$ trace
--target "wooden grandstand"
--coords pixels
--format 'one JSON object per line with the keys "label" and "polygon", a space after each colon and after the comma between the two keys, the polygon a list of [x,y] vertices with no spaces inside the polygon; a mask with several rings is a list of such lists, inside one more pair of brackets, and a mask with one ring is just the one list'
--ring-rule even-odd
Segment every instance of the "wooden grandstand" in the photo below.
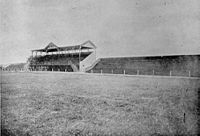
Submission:
{"label": "wooden grandstand", "polygon": [[[34,71],[66,71],[71,72],[84,71],[85,66],[86,67],[95,61],[96,57],[96,47],[91,41],[87,41],[82,44],[78,45],[70,46],[59,47],[53,43],[52,42],[48,44],[45,48],[41,49],[32,50],[32,55],[28,60],[29,66],[29,70]],[[86,57],[90,58],[88,62],[87,60]]]}
{"label": "wooden grandstand", "polygon": [[55,71],[72,72],[76,72],[99,73],[119,74],[138,75],[149,75],[172,76],[196,77],[200,77],[200,54],[186,55],[174,55],[152,56],[144,56],[126,57],[122,57],[100,58],[96,59],[96,47],[91,41],[87,41],[83,43],[78,45],[60,47],[51,42],[44,48],[40,49],[32,50],[32,55],[28,59],[26,63],[11,64],[6,67],[3,67],[2,70],[11,71]]}

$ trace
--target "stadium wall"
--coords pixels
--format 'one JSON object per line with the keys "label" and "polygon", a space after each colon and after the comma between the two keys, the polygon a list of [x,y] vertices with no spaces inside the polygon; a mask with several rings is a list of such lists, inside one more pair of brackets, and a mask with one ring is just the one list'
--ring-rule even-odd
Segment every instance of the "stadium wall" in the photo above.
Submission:
{"label": "stadium wall", "polygon": [[128,57],[108,58],[100,58],[98,63],[91,68],[91,69],[87,70],[88,73],[107,73],[120,74],[124,74],[137,75],[135,74],[144,75],[153,75],[174,76],[185,76],[200,77],[200,55],[178,55],[174,56],[157,56],[137,57]]}

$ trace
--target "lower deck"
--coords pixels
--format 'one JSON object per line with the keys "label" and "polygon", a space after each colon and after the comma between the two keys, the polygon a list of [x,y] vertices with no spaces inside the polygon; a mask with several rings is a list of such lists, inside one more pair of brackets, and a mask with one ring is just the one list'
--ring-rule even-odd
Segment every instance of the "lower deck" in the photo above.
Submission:
{"label": "lower deck", "polygon": [[74,66],[74,67],[71,65],[31,65],[29,69],[32,71],[60,71],[71,72],[75,72],[79,71],[79,67],[78,69],[79,66]]}

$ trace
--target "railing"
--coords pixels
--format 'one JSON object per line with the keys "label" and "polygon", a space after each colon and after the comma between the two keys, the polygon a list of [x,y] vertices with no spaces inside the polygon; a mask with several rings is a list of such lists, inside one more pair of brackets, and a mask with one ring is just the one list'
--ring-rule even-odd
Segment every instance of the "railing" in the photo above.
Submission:
{"label": "railing", "polygon": [[87,73],[91,73],[108,74],[115,74],[132,75],[144,75],[161,76],[175,76],[192,77],[200,77],[200,72],[197,72],[189,70],[182,71],[168,70],[162,71],[151,69],[153,70],[145,70],[133,69],[135,70],[131,69],[91,69],[87,71]]}

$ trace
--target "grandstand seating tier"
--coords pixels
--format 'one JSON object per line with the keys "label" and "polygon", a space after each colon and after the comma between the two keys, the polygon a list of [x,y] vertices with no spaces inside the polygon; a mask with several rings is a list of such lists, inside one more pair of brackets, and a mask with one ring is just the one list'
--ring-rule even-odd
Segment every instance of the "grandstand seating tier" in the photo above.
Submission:
{"label": "grandstand seating tier", "polygon": [[200,56],[198,55],[187,55],[183,56],[166,56],[160,57],[162,56],[154,57],[137,57],[107,58],[101,58],[99,62],[91,69],[86,72],[101,73],[101,72],[106,73],[123,74],[125,69],[125,74],[131,74],[152,75],[160,75],[169,76],[171,70],[171,75],[178,76],[188,76],[190,70],[190,75],[193,76],[200,76],[200,69],[199,71],[200,63]]}
{"label": "grandstand seating tier", "polygon": [[[74,68],[77,69],[79,69],[79,61],[81,61],[85,59],[89,54],[90,53],[85,53],[80,56],[77,54],[63,54],[49,55],[33,57],[30,60],[30,69],[37,70],[41,69],[40,70],[44,69],[49,71],[53,69],[56,71],[61,70],[59,71],[63,71],[67,70],[70,71],[74,71]],[[71,69],[68,67],[72,67]],[[72,68],[73,70],[71,70]]]}

